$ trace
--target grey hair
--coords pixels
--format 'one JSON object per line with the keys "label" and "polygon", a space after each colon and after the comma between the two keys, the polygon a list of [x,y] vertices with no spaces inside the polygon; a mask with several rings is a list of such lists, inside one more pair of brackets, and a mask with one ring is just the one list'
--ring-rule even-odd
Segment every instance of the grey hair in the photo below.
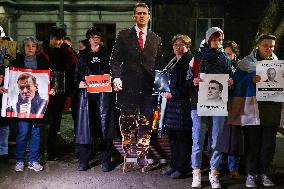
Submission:
{"label": "grey hair", "polygon": [[27,38],[23,39],[22,44],[22,53],[25,53],[25,44],[29,41],[34,42],[32,43],[36,44],[36,54],[39,50],[39,41],[34,37],[25,37]]}

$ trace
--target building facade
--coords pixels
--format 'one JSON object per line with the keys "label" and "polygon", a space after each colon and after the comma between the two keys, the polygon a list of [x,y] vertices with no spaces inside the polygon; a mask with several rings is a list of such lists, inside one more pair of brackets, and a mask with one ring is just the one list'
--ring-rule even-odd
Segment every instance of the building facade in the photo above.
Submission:
{"label": "building facade", "polygon": [[109,48],[111,48],[116,36],[117,32],[124,28],[131,27],[134,23],[132,18],[133,10],[133,5],[137,2],[132,0],[125,0],[121,1],[111,0],[98,0],[94,1],[90,0],[60,0],[40,0],[36,1],[26,0],[5,0],[0,2],[0,23],[7,35],[8,35],[17,41],[22,41],[25,37],[32,36],[36,36],[41,42],[47,38],[47,32],[49,27],[55,25],[59,26],[62,25],[66,28],[67,34],[72,40],[74,45],[85,38],[85,34],[88,28],[92,26],[96,26],[101,29],[104,36],[104,40],[103,43]]}
{"label": "building facade", "polygon": [[[253,47],[256,36],[261,32],[267,32],[276,34],[278,38],[276,46],[276,53],[280,55],[280,58],[284,59],[284,53],[283,49],[284,45],[284,0],[263,0],[259,1],[251,0],[149,0],[142,1],[128,0],[38,0],[34,1],[30,0],[0,0],[0,23],[7,35],[11,36],[14,40],[19,41],[28,36],[35,36],[41,41],[47,37],[48,28],[53,25],[62,25],[66,27],[67,34],[72,40],[74,45],[80,40],[85,38],[85,33],[88,28],[92,26],[96,26],[100,28],[104,36],[103,42],[108,49],[111,49],[116,35],[120,30],[133,26],[134,23],[132,17],[134,4],[138,2],[145,2],[149,5],[151,12],[151,18],[149,27],[155,32],[162,37],[165,55],[169,57],[172,52],[171,39],[175,34],[186,34],[190,36],[192,40],[192,49],[198,49],[201,40],[205,38],[205,33],[208,28],[212,26],[217,26],[224,30],[225,40],[233,40],[237,42],[240,48],[240,53],[241,57],[247,55]],[[260,28],[264,23],[270,20],[274,20],[264,28]]]}

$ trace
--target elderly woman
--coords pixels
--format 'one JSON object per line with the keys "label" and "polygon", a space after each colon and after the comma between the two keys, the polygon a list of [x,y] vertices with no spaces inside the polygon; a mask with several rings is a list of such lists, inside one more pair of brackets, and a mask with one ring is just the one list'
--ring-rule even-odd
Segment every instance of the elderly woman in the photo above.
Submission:
{"label": "elderly woman", "polygon": [[[43,166],[39,164],[38,159],[39,161],[40,149],[40,128],[42,119],[18,119],[18,131],[16,139],[16,162],[15,171],[19,172],[24,171],[25,159],[25,155],[27,146],[29,143],[29,157],[28,168],[37,171],[43,171]],[[39,49],[38,41],[33,37],[28,37],[23,40],[22,53],[17,54],[16,59],[11,65],[13,67],[30,69],[37,70],[49,70],[49,65],[46,59],[42,55],[37,53]]]}
{"label": "elderly woman", "polygon": [[189,90],[193,79],[191,71],[189,68],[189,64],[193,56],[192,55],[189,50],[191,44],[191,40],[188,36],[179,34],[173,37],[172,41],[173,49],[175,56],[169,63],[166,67],[169,71],[170,75],[170,92],[162,93],[162,96],[167,99],[167,105],[165,119],[165,125],[168,130],[168,136],[172,155],[171,156],[171,165],[161,172],[165,175],[170,175],[171,178],[176,179],[183,177],[190,169],[190,154],[192,141],[191,140],[191,131],[192,123],[191,119],[190,114]]}

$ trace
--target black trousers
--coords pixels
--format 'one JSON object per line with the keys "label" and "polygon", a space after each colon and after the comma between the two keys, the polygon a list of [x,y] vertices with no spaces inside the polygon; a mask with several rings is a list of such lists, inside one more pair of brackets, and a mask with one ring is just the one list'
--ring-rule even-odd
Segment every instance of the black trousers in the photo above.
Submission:
{"label": "black trousers", "polygon": [[171,151],[171,166],[176,170],[182,173],[185,173],[189,171],[190,167],[190,156],[191,152],[192,144],[191,130],[182,130],[168,129],[168,137],[170,145]]}
{"label": "black trousers", "polygon": [[89,162],[92,158],[93,152],[93,147],[92,145],[84,144],[77,144],[76,147],[77,148],[76,151],[77,151],[80,165],[85,166],[87,166]]}
{"label": "black trousers", "polygon": [[[111,103],[111,94],[91,94],[88,96],[89,106],[89,112],[90,116],[89,119],[92,130],[92,136],[93,136],[96,149],[94,150],[100,152],[100,163],[110,164],[111,160],[112,150],[113,145],[112,142],[112,138],[110,133],[111,128],[109,127],[114,127],[114,116],[112,111],[110,101]],[[93,144],[77,144],[75,150],[79,154],[79,158],[80,164],[87,165],[91,159],[94,152],[93,149],[94,149]]]}
{"label": "black trousers", "polygon": [[245,159],[246,173],[249,174],[263,174],[267,172],[270,165],[273,160],[274,154],[275,154],[276,140],[277,128],[276,126],[272,127],[265,127],[256,125],[252,125],[250,126],[245,126],[244,129],[245,151]]}
{"label": "black trousers", "polygon": [[59,132],[61,123],[63,109],[66,98],[65,94],[61,93],[60,93],[53,96],[51,97],[49,103],[46,114],[47,114],[47,118],[49,123],[48,135],[47,140],[47,153],[49,157],[53,157],[58,155],[56,149],[57,149],[56,144],[57,133]]}

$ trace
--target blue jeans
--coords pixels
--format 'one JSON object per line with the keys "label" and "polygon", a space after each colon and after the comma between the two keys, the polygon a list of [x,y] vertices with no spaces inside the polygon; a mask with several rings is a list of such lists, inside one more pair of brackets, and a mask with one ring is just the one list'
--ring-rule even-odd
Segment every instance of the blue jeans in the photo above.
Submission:
{"label": "blue jeans", "polygon": [[18,124],[18,133],[16,139],[16,162],[24,162],[25,160],[25,154],[28,142],[29,140],[29,162],[34,162],[38,161],[39,157],[40,145],[40,127],[36,127],[33,123],[26,121],[19,121]]}
{"label": "blue jeans", "polygon": [[0,128],[0,155],[7,155],[8,153],[8,144],[9,130],[9,126],[7,125],[1,125]]}
{"label": "blue jeans", "polygon": [[239,160],[238,156],[233,155],[229,155],[228,158],[228,165],[230,172],[235,171],[239,170],[238,169],[238,160],[239,162],[238,158]]}
{"label": "blue jeans", "polygon": [[220,164],[222,161],[222,154],[220,151],[216,150],[216,146],[219,135],[220,136],[223,129],[224,124],[225,120],[225,116],[209,116],[211,117],[199,116],[197,114],[197,110],[192,110],[191,115],[193,123],[192,130],[192,140],[193,138],[192,154],[191,158],[192,162],[192,168],[195,169],[199,169],[201,168],[202,160],[202,154],[205,137],[207,125],[206,124],[206,119],[211,118],[212,120],[211,134],[209,134],[209,138],[211,146],[211,153],[210,166],[211,170],[220,170]]}

